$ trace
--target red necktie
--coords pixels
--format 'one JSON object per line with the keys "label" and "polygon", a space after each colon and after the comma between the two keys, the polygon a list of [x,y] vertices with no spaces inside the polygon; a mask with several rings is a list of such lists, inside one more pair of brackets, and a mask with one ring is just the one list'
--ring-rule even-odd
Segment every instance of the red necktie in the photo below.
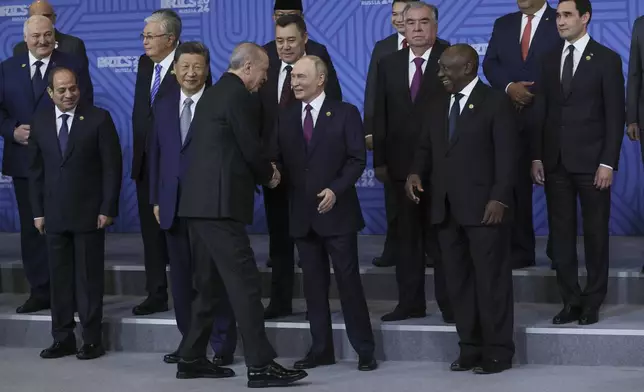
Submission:
{"label": "red necktie", "polygon": [[308,145],[312,137],[313,132],[314,128],[312,114],[311,115],[312,106],[308,104],[305,106],[306,113],[303,124],[303,131],[306,144]]}
{"label": "red necktie", "polygon": [[524,29],[523,34],[521,40],[521,47],[522,57],[525,62],[528,55],[529,51],[532,26],[532,20],[534,17],[534,15],[527,15],[528,21]]}
{"label": "red necktie", "polygon": [[292,90],[291,82],[291,78],[292,66],[288,64],[285,68],[287,73],[284,81],[282,89],[279,103],[279,107],[283,108],[287,106],[294,98],[294,94]]}
{"label": "red necktie", "polygon": [[408,48],[408,43],[406,38],[405,37],[402,41],[402,47],[403,49]]}

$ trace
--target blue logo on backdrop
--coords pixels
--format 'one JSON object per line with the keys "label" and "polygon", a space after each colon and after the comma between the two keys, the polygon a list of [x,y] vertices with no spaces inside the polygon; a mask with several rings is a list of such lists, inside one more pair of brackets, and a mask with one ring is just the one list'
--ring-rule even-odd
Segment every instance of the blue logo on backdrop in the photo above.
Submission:
{"label": "blue logo on backdrop", "polygon": [[[82,38],[86,43],[97,105],[110,111],[120,134],[125,164],[120,216],[115,227],[117,231],[139,231],[135,186],[129,178],[132,144],[131,115],[138,58],[143,51],[139,36],[144,26],[143,19],[157,8],[173,8],[183,17],[182,40],[200,40],[211,49],[211,66],[214,77],[218,78],[226,69],[229,55],[236,43],[249,40],[261,44],[273,40],[273,0],[163,0],[129,1],[95,0],[51,0],[58,16],[57,26],[59,30]],[[392,0],[304,0],[305,13],[310,37],[327,46],[339,75],[345,100],[362,109],[365,81],[372,48],[376,41],[393,33],[390,21]],[[480,55],[484,56],[495,19],[507,13],[518,11],[515,0],[428,0],[439,7],[439,36],[453,43],[464,42],[473,45]],[[622,152],[622,161],[613,186],[611,228],[611,234],[644,234],[644,191],[639,146],[625,140]],[[632,23],[644,10],[644,0],[593,0],[594,15],[590,28],[591,36],[621,54],[626,72]],[[356,184],[367,224],[364,234],[381,234],[386,228],[382,184],[375,180],[371,162]],[[10,57],[14,44],[22,40],[22,23],[28,15],[28,0],[0,0],[0,60]],[[16,231],[20,227],[10,178],[0,177],[0,231]],[[537,187],[534,194],[534,214],[537,233],[544,234],[547,228],[543,188]],[[258,197],[256,203],[256,221],[250,231],[266,232],[262,199]],[[556,1],[550,0],[551,5],[556,6]]]}

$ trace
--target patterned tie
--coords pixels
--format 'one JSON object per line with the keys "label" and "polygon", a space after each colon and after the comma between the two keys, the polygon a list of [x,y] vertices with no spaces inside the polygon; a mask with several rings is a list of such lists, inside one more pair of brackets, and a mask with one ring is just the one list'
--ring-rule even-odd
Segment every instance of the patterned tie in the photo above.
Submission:
{"label": "patterned tie", "polygon": [[524,29],[523,34],[521,40],[521,47],[522,57],[525,62],[528,55],[529,51],[532,26],[532,20],[534,17],[534,15],[527,15],[528,21]]}
{"label": "patterned tie", "polygon": [[62,114],[60,117],[62,121],[61,127],[60,128],[58,137],[59,141],[59,146],[62,154],[65,155],[68,140],[69,132],[68,124],[67,122],[70,116],[70,115],[66,114]]}
{"label": "patterned tie", "polygon": [[187,135],[191,124],[192,119],[192,115],[191,106],[193,104],[193,100],[189,97],[185,99],[182,112],[181,111],[180,121],[181,143],[184,144]]}
{"label": "patterned tie", "polygon": [[161,71],[162,67],[160,63],[155,66],[155,77],[152,88],[151,93],[151,98],[150,105],[152,106],[154,102],[156,95],[158,92],[161,82]]}
{"label": "patterned tie", "polygon": [[449,141],[451,142],[457,126],[457,122],[460,115],[460,100],[464,95],[460,93],[453,94],[455,99],[449,114]]}
{"label": "patterned tie", "polygon": [[291,76],[292,66],[288,64],[285,68],[287,73],[284,81],[282,90],[281,92],[279,106],[282,108],[286,107],[294,98],[294,94],[292,90],[291,83]]}
{"label": "patterned tie", "polygon": [[41,70],[41,66],[45,64],[39,60],[34,63],[35,68],[35,72],[32,81],[32,86],[34,98],[38,98],[43,90],[43,76]]}
{"label": "patterned tie", "polygon": [[307,112],[304,119],[303,126],[303,132],[306,144],[308,145],[312,137],[314,128],[312,114],[311,115],[312,106],[308,104],[307,104],[305,108],[306,112]]}
{"label": "patterned tie", "polygon": [[416,70],[413,77],[410,88],[410,93],[412,101],[415,101],[417,95],[419,91],[421,86],[423,73],[422,69],[422,65],[425,60],[421,57],[417,57],[413,60],[416,66]]}
{"label": "patterned tie", "polygon": [[404,38],[401,43],[402,49],[408,48],[408,42],[406,38]]}
{"label": "patterned tie", "polygon": [[569,53],[565,59],[563,69],[561,80],[562,90],[565,96],[569,95],[571,87],[573,76],[573,55],[575,47],[571,44],[568,49],[569,49]]}

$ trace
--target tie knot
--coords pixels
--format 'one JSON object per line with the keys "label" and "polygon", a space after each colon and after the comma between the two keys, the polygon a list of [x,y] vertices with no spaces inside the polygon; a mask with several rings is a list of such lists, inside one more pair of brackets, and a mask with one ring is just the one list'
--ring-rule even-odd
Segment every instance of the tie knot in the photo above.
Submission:
{"label": "tie knot", "polygon": [[424,62],[425,61],[424,58],[420,57],[417,57],[413,60],[417,68],[420,68]]}
{"label": "tie knot", "polygon": [[310,104],[308,104],[305,106],[305,110],[310,113],[313,108],[312,107]]}
{"label": "tie knot", "polygon": [[39,68],[43,65],[45,64],[42,61],[38,60],[34,62],[34,65],[38,68]]}
{"label": "tie knot", "polygon": [[408,42],[406,38],[404,38],[401,43],[402,48],[408,48]]}
{"label": "tie knot", "polygon": [[287,73],[291,73],[292,70],[292,66],[290,65],[286,65],[284,69],[285,69]]}
{"label": "tie knot", "polygon": [[464,94],[460,93],[456,93],[455,92],[454,97],[456,101],[460,101],[460,99],[464,97]]}
{"label": "tie knot", "polygon": [[156,64],[155,68],[155,72],[158,73],[160,73],[162,67],[161,64]]}
{"label": "tie knot", "polygon": [[188,106],[188,107],[192,105],[193,104],[193,100],[189,97],[187,97],[184,102],[184,106]]}
{"label": "tie knot", "polygon": [[70,115],[68,114],[62,113],[64,114],[61,114],[60,118],[61,118],[63,122],[65,122],[69,119]]}
{"label": "tie knot", "polygon": [[568,48],[570,56],[571,55],[572,55],[574,51],[575,48],[574,45],[570,45]]}
{"label": "tie knot", "polygon": [[535,15],[533,14],[531,15],[526,15],[528,20],[528,21],[532,21]]}

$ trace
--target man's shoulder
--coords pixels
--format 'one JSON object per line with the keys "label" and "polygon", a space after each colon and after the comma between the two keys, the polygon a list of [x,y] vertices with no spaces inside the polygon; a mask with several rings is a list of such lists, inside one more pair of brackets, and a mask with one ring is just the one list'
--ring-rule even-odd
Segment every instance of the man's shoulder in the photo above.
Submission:
{"label": "man's shoulder", "polygon": [[379,64],[381,69],[386,70],[393,66],[391,64],[397,64],[402,62],[406,62],[409,56],[409,49],[403,49],[387,54],[381,59]]}
{"label": "man's shoulder", "polygon": [[500,29],[505,28],[511,25],[511,23],[521,16],[521,12],[520,11],[516,11],[516,12],[509,13],[501,16],[496,19],[494,24],[494,28]]}
{"label": "man's shoulder", "polygon": [[59,43],[59,44],[64,41],[69,43],[73,43],[78,45],[83,44],[84,46],[84,43],[82,39],[78,37],[68,34],[56,30],[56,38]]}

